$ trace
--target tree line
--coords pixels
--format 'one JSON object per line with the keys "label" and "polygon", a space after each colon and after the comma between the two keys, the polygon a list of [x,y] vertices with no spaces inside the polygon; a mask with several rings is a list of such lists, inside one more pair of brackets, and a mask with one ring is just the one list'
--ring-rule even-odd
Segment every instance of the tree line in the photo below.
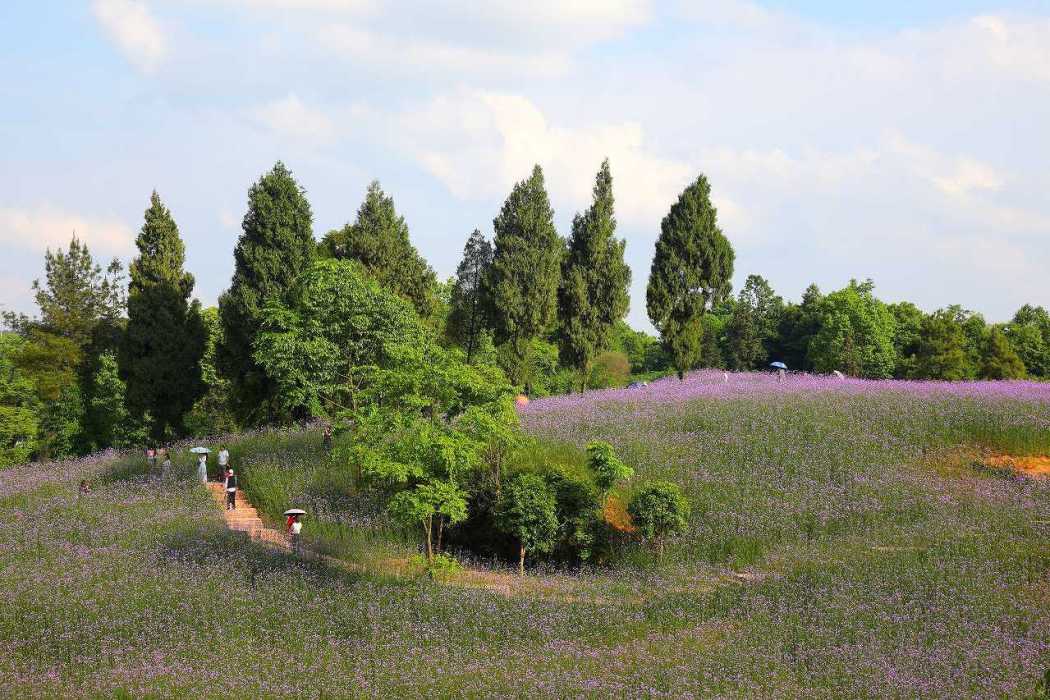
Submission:
{"label": "tree line", "polygon": [[45,277],[32,285],[40,315],[3,314],[10,331],[0,334],[0,465],[84,453],[107,446],[130,446],[263,424],[324,417],[362,408],[374,368],[408,367],[406,340],[432,362],[437,353],[451,354],[445,364],[497,370],[516,389],[534,395],[620,385],[632,376],[647,377],[705,367],[759,369],[778,359],[793,369],[867,377],[941,379],[1044,377],[1050,376],[1050,317],[1042,307],[1023,306],[1008,324],[987,324],[981,316],[955,306],[928,314],[909,303],[886,304],[876,298],[870,280],[826,294],[811,285],[798,303],[784,302],[763,278],[752,274],[736,296],[730,294],[735,252],[717,222],[708,181],[701,175],[684,190],[661,223],[647,288],[647,310],[659,339],[626,325],[631,271],[624,261],[625,240],[618,238],[611,168],[605,160],[595,176],[590,207],[574,216],[567,238],[558,234],[540,166],[515,185],[493,220],[491,241],[477,228],[468,236],[455,276],[442,282],[411,243],[408,226],[378,182],[371,183],[353,221],[316,239],[306,192],[281,162],[250,187],[230,285],[212,309],[193,299],[194,277],[185,270],[185,249],[173,214],[153,192],[127,273],[116,258],[103,268],[75,236],[67,249],[45,253]]}

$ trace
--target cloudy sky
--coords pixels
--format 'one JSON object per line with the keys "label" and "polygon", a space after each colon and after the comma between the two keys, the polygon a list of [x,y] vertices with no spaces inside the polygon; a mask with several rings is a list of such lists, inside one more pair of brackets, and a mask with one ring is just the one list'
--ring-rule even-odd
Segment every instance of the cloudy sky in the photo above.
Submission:
{"label": "cloudy sky", "polygon": [[748,273],[761,273],[787,298],[796,299],[811,281],[828,290],[870,276],[885,300],[911,299],[929,311],[955,302],[1003,321],[1022,303],[1050,303],[1050,1],[896,0],[859,3],[818,0],[718,1],[579,0],[395,3],[361,0],[8,0],[0,4],[0,304],[32,311],[29,284],[42,273],[42,251],[66,243],[74,229],[98,257],[130,258],[150,192],[155,187],[176,215],[201,301],[211,305],[228,283],[248,186],[280,158],[309,192],[317,236],[352,219],[369,181],[378,177],[409,224],[413,241],[442,277],[452,274],[467,236],[476,226],[491,235],[491,222],[508,191],[538,161],[545,170],[560,232],[567,234],[572,214],[587,205],[594,174],[604,156],[612,161],[619,227],[634,274],[630,322],[648,330],[643,294],[659,222],[681,189],[701,171],[710,178],[722,228],[737,250],[736,287]]}

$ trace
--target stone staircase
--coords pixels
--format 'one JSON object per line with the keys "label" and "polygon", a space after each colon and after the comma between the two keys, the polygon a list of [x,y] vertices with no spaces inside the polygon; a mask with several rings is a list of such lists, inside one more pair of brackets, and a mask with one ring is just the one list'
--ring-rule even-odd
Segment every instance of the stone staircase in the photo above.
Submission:
{"label": "stone staircase", "polygon": [[222,484],[217,482],[208,482],[207,486],[216,502],[223,511],[225,521],[229,529],[239,532],[244,532],[252,539],[283,549],[290,549],[288,537],[283,533],[273,528],[267,527],[259,516],[257,511],[245,497],[242,491],[238,490],[236,494],[236,508],[232,510],[226,510],[226,495]]}

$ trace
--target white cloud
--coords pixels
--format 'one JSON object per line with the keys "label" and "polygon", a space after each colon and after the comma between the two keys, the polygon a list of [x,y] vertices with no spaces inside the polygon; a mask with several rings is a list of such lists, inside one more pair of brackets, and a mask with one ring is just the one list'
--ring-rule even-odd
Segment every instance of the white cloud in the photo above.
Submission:
{"label": "white cloud", "polygon": [[514,182],[526,178],[536,162],[544,168],[549,191],[557,204],[580,210],[588,205],[595,174],[603,158],[609,157],[614,179],[619,220],[651,228],[658,226],[670,203],[695,173],[686,163],[658,156],[647,147],[642,126],[631,122],[573,127],[553,125],[536,105],[523,96],[479,91],[466,91],[438,97],[422,108],[404,115],[400,126],[409,137],[413,156],[459,199],[505,196]]}
{"label": "white cloud", "polygon": [[326,143],[332,141],[337,135],[336,125],[323,110],[306,105],[296,94],[290,93],[285,97],[268,103],[253,110],[252,115],[255,119],[267,128],[284,136],[312,143]]}
{"label": "white cloud", "polygon": [[141,70],[148,73],[154,70],[167,54],[167,41],[162,29],[145,4],[136,0],[94,0],[92,7],[95,16],[111,39],[115,42],[128,60]]}
{"label": "white cloud", "polygon": [[453,73],[460,74],[483,73],[491,75],[504,74],[508,72],[547,75],[562,73],[566,70],[569,62],[568,55],[560,51],[513,52],[487,47],[475,47],[417,38],[411,39],[368,31],[344,24],[332,24],[320,28],[317,35],[321,44],[333,52],[346,58],[375,67],[397,70],[401,72]]}
{"label": "white cloud", "polygon": [[0,208],[0,241],[6,246],[32,251],[41,251],[67,247],[73,235],[89,246],[95,254],[125,254],[133,243],[135,235],[125,223],[114,219],[92,217],[70,212],[46,205],[42,205],[31,209],[9,208]]}

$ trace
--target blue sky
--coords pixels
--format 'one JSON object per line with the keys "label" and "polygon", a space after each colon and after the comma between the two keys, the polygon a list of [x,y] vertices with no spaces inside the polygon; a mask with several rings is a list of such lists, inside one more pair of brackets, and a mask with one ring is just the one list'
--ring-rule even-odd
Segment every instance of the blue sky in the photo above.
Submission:
{"label": "blue sky", "polygon": [[1050,129],[1050,2],[968,0],[882,3],[601,0],[469,3],[440,0],[417,5],[364,0],[15,0],[0,5],[0,76],[5,98],[0,118],[0,304],[31,312],[30,281],[42,275],[42,251],[67,243],[74,227],[99,258],[129,258],[151,189],[156,188],[177,218],[201,301],[211,305],[228,283],[248,186],[280,158],[309,192],[317,236],[352,219],[370,179],[379,178],[409,224],[414,242],[442,277],[452,274],[468,234],[477,226],[487,233],[508,190],[539,161],[545,170],[560,232],[566,235],[573,213],[587,205],[594,173],[603,157],[611,158],[621,234],[634,275],[630,323],[648,330],[643,293],[660,220],[683,187],[701,171],[710,178],[722,228],[737,249],[736,286],[750,273],[763,274],[786,298],[797,299],[810,281],[833,290],[853,277],[874,279],[880,297],[913,300],[929,311],[955,302],[1003,321],[1022,303],[1050,304]]}

